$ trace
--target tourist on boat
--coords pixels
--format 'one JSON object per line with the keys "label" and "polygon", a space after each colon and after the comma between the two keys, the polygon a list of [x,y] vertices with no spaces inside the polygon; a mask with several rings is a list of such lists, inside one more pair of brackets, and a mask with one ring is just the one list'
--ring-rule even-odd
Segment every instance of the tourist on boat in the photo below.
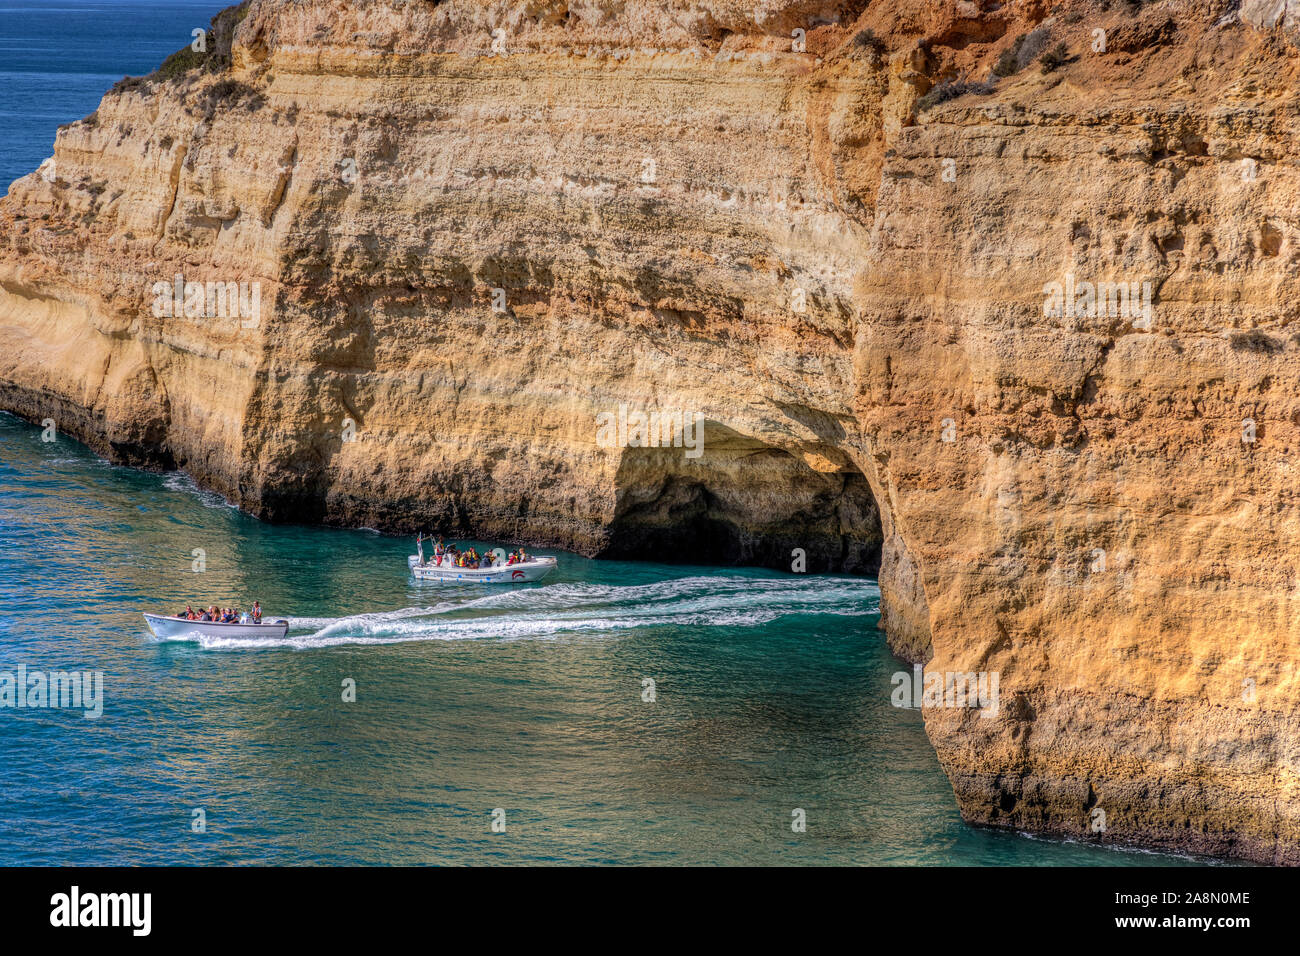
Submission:
{"label": "tourist on boat", "polygon": [[251,611],[243,612],[237,607],[223,607],[211,606],[207,609],[196,612],[191,605],[187,605],[185,611],[178,613],[174,617],[197,622],[228,624],[262,624],[262,610],[259,601],[254,601]]}

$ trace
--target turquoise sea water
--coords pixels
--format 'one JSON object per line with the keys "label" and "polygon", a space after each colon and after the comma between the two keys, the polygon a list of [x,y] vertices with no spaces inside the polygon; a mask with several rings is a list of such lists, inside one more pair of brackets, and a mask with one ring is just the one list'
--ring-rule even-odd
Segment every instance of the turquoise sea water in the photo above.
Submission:
{"label": "turquoise sea water", "polygon": [[[68,438],[43,443],[40,429],[0,415],[0,670],[103,670],[104,712],[92,721],[78,711],[0,708],[0,864],[336,863],[1125,864],[1181,863],[1179,858],[1054,842],[964,826],[916,712],[890,706],[890,675],[901,669],[876,630],[878,590],[870,579],[589,560],[560,552],[560,570],[544,585],[501,588],[416,584],[405,567],[413,542],[370,532],[265,525],[176,474],[157,475],[111,466]],[[252,603],[293,622],[287,641],[237,646],[153,639],[139,614],[195,602]],[[794,809],[807,812],[807,832],[790,830]],[[491,832],[494,809],[505,810],[505,833]],[[342,702],[344,679],[355,680],[356,702]],[[207,833],[192,832],[195,809],[205,812]],[[656,702],[641,699],[646,678],[655,681]],[[193,571],[194,548],[205,553],[206,571]]]}
{"label": "turquoise sea water", "polygon": [[[876,631],[877,589],[866,579],[594,561],[561,554],[561,570],[544,585],[500,590],[415,584],[405,569],[411,542],[368,533],[263,525],[176,475],[150,475],[110,466],[67,438],[42,443],[40,430],[0,415],[0,669],[103,671],[105,712],[95,721],[70,711],[0,708],[0,864],[399,863],[555,862],[817,864],[1178,864],[1181,858],[1104,850],[976,829],[962,824],[917,713],[889,706],[890,675],[901,669]],[[222,3],[0,0],[0,189],[50,155],[56,127],[95,110],[103,90],[124,74],[146,74],[222,7]],[[142,610],[172,611],[187,602],[250,603],[294,621],[285,643],[234,647],[154,641],[142,623]],[[807,811],[807,833],[790,831],[796,808]],[[343,680],[356,681],[356,703],[341,701]],[[655,680],[657,701],[642,701],[644,679]],[[505,833],[490,830],[496,808],[505,810]],[[194,548],[205,553],[206,571],[193,572]],[[205,813],[207,832],[192,831],[195,810]]]}

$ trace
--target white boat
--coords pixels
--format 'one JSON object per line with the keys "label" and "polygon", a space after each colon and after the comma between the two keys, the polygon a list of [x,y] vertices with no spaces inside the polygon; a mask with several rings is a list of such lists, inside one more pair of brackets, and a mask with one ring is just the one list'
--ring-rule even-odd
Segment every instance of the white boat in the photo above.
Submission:
{"label": "white boat", "polygon": [[557,568],[557,559],[553,557],[534,557],[524,562],[507,565],[503,562],[488,568],[457,567],[450,556],[444,555],[439,564],[436,558],[422,562],[419,555],[411,555],[408,559],[408,566],[417,580],[427,580],[466,584],[499,584],[538,582]]}
{"label": "white boat", "polygon": [[160,638],[177,638],[195,636],[234,638],[285,638],[289,625],[287,619],[257,624],[226,623],[195,621],[181,617],[157,615],[145,613],[143,617],[153,633]]}

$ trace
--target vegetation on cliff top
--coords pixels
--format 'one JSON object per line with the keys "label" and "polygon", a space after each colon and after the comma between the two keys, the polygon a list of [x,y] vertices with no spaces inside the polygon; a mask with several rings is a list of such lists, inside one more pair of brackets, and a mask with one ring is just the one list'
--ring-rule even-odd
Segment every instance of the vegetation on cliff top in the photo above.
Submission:
{"label": "vegetation on cliff top", "polygon": [[1045,49],[1050,38],[1050,30],[1041,27],[1028,33],[1018,36],[1011,47],[1001,53],[993,68],[993,74],[998,77],[1005,77],[1013,75],[1021,71]]}
{"label": "vegetation on cliff top", "polygon": [[[1068,9],[1056,8],[1048,19],[1029,31],[1020,34],[996,55],[985,82],[978,82],[968,79],[969,74],[980,66],[967,64],[964,72],[956,74],[951,64],[938,70],[935,85],[917,100],[916,109],[919,114],[965,94],[988,95],[993,93],[1000,80],[1017,75],[1036,62],[1044,76],[1080,59],[1081,53],[1072,54],[1068,44],[1059,37],[1059,24],[1073,27],[1086,19],[1084,10],[1076,6]],[[1114,10],[1128,19],[1116,24],[1113,17],[1101,28],[1093,28],[1091,36],[1094,54],[1132,54],[1171,43],[1178,36],[1179,26],[1172,16],[1150,11],[1152,0],[1100,0],[1100,8],[1104,11]],[[1097,48],[1099,32],[1102,46]],[[931,41],[921,40],[923,46]]]}
{"label": "vegetation on cliff top", "polygon": [[918,112],[927,110],[942,103],[969,93],[980,95],[987,95],[993,92],[994,86],[990,83],[975,83],[963,81],[951,81],[939,84],[934,87],[917,101],[917,108]]}
{"label": "vegetation on cliff top", "polygon": [[252,0],[243,0],[239,4],[223,9],[212,18],[203,39],[202,51],[195,50],[193,44],[189,44],[167,57],[157,69],[143,77],[125,77],[113,86],[113,92],[147,88],[158,82],[168,82],[188,75],[217,74],[227,70],[231,63],[231,51],[235,29],[247,16]]}

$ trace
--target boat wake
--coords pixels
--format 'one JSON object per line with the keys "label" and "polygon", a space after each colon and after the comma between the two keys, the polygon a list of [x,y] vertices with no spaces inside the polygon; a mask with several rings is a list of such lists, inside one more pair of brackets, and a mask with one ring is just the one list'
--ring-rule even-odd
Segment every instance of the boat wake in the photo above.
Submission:
{"label": "boat wake", "polygon": [[448,600],[435,605],[331,618],[290,618],[289,634],[283,638],[190,638],[208,649],[241,649],[263,647],[320,648],[345,645],[387,644],[415,641],[495,640],[551,640],[607,637],[637,629],[667,626],[752,628],[791,615],[824,614],[860,617],[878,612],[879,589],[872,581],[837,578],[765,579],[716,576],[703,576],[624,586],[566,582],[543,588],[507,591],[463,600]]}

